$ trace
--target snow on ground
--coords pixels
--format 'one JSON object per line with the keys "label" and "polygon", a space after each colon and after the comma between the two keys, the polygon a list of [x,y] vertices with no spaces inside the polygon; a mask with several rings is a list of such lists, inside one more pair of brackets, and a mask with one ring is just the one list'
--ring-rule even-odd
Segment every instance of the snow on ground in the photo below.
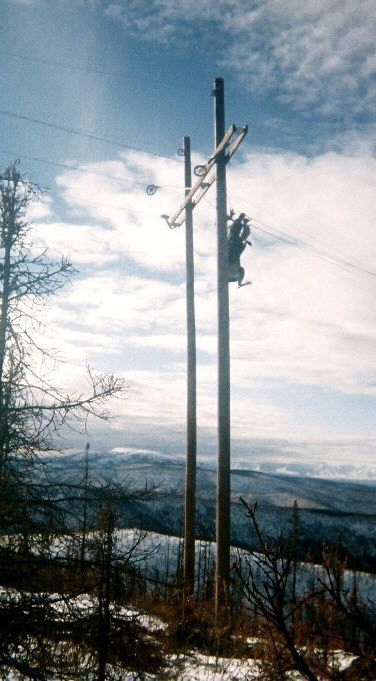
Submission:
{"label": "snow on ground", "polygon": [[[132,554],[131,562],[138,563],[138,567],[145,577],[156,581],[160,579],[164,583],[166,576],[168,581],[174,582],[182,548],[182,537],[168,536],[153,532],[147,532]],[[344,570],[343,588],[350,594],[355,585],[358,596],[365,604],[374,600],[376,591],[376,575],[359,571]],[[301,595],[311,588],[317,587],[320,581],[326,582],[325,572],[322,566],[300,561],[297,567],[297,581]],[[199,567],[200,557],[206,559],[209,569],[214,565],[216,549],[215,542],[196,540],[195,557],[196,562],[195,569],[196,588],[199,577]],[[132,545],[136,545],[141,534],[139,530],[127,529],[121,529],[116,531],[116,542],[118,553],[126,553]],[[247,551],[231,547],[231,564],[241,558],[246,568],[247,562],[251,563],[257,575],[257,553],[251,554]]]}
{"label": "snow on ground", "polygon": [[[117,529],[114,534],[114,561],[125,562],[136,567],[145,580],[159,581],[163,584],[168,583],[172,585],[176,584],[179,567],[182,555],[183,541],[181,537],[166,535],[154,532],[147,532],[136,529]],[[350,593],[355,586],[359,597],[365,605],[370,601],[374,601],[376,590],[376,575],[359,571],[344,570],[344,589]],[[297,582],[302,595],[321,581],[326,582],[325,572],[322,566],[300,561],[297,568]],[[74,534],[57,536],[52,539],[49,551],[52,556],[62,558],[67,555],[75,555],[80,549],[82,534]],[[206,562],[206,572],[214,567],[216,548],[215,542],[196,540],[195,557],[195,575],[196,589],[200,578],[200,565],[202,561]],[[247,551],[231,547],[231,563],[235,562],[241,557],[245,570],[250,562],[257,575],[257,553],[251,554]],[[45,553],[46,549],[43,545],[43,536],[40,537],[40,549],[38,549],[38,536],[35,534],[34,552],[38,554],[39,550]],[[91,540],[100,539],[100,532],[89,532],[86,539],[89,548]],[[1,537],[0,545],[9,541],[9,537]],[[91,551],[88,547],[87,554]]]}
{"label": "snow on ground", "polygon": [[[259,681],[261,674],[260,663],[255,659],[233,659],[206,655],[194,650],[185,653],[166,656],[166,666],[163,676],[166,680],[177,681]],[[48,594],[49,600],[57,613],[69,616],[73,608],[88,614],[94,610],[97,603],[96,598],[89,594],[83,594],[74,599],[70,599],[69,608],[63,597],[53,594]],[[166,623],[156,616],[152,616],[134,607],[121,607],[117,609],[115,605],[118,616],[136,620],[152,636],[167,629]],[[333,665],[341,671],[351,664],[355,657],[342,651],[333,651]],[[22,594],[14,589],[7,589],[0,587],[0,601],[18,601]],[[2,678],[8,681],[15,681],[20,678],[10,670],[1,669]],[[121,677],[123,681],[135,681],[140,677],[137,673],[124,671]],[[292,672],[286,677],[291,681],[304,681],[303,677],[297,672]],[[156,681],[160,676],[146,674],[143,681]],[[252,644],[257,643],[259,639],[249,638],[248,642]],[[50,681],[59,681],[59,677],[52,677]],[[111,676],[111,666],[108,664],[108,672]]]}
{"label": "snow on ground", "polygon": [[170,656],[169,661],[171,669],[166,678],[173,679],[177,681],[231,681],[236,679],[238,681],[255,681],[260,678],[260,670],[257,661],[253,660],[244,660],[230,659],[212,656],[207,656],[197,652],[191,651],[190,654]]}
{"label": "snow on ground", "polygon": [[[188,653],[168,656],[166,660],[167,667],[163,677],[172,681],[259,681],[261,673],[257,660],[252,659],[244,660],[223,658],[203,655],[196,650]],[[130,563],[137,563],[146,576],[165,578],[166,570],[172,579],[175,575],[182,539],[175,537],[168,537],[154,533],[148,533],[140,543],[141,533],[137,530],[118,530],[115,536],[116,554],[127,555]],[[126,619],[133,618],[153,636],[158,632],[164,631],[167,627],[163,620],[131,607],[116,608],[118,614]],[[356,576],[357,587],[365,600],[375,593],[376,576],[358,572]],[[74,607],[89,614],[95,607],[97,601],[92,595],[83,594],[75,599]],[[68,617],[72,602],[68,606],[59,594],[48,594],[48,599],[59,614],[64,614]],[[319,567],[301,563],[300,567],[304,581],[308,582],[321,576]],[[354,657],[337,650],[333,655],[333,662],[341,670],[349,666]],[[61,557],[67,551],[71,537],[64,538],[60,537],[55,539],[55,544],[52,548],[52,553]],[[197,542],[196,557],[202,550],[207,551],[210,563],[210,554],[214,557],[215,545],[209,542]],[[17,600],[20,593],[13,589],[0,588],[0,600]],[[126,681],[134,681],[139,677],[131,672],[125,672],[122,678]],[[288,678],[292,681],[302,681],[303,677],[296,672],[292,672]],[[347,576],[349,588],[353,585],[354,576],[350,571]],[[8,681],[16,681],[11,671],[4,678]],[[145,675],[145,681],[151,681],[157,677]],[[238,553],[234,548],[234,557]],[[60,681],[56,678],[50,681]]]}

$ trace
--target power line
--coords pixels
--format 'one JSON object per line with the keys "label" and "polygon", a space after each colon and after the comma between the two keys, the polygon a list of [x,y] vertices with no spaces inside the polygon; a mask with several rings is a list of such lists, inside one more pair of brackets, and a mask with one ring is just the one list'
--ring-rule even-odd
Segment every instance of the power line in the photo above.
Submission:
{"label": "power line", "polygon": [[[327,251],[323,248],[319,248],[298,237],[292,235],[285,231],[257,218],[253,216],[247,215],[248,220],[252,221],[252,227],[257,230],[274,238],[276,238],[302,250],[308,250],[317,257],[320,257],[349,271],[354,270],[361,274],[368,276],[376,277],[376,272],[369,269],[360,264],[353,261],[338,254],[334,254]],[[255,224],[255,222],[260,224]]]}
{"label": "power line", "polygon": [[[24,160],[33,161],[61,168],[75,171],[87,174],[104,177],[108,179],[114,180],[118,182],[126,182],[118,177],[98,171],[95,171],[64,163],[50,160],[48,159],[20,154],[6,150],[0,149],[0,153],[11,156],[11,157]],[[145,187],[146,183],[139,183],[135,182],[132,184],[139,184]]]}
{"label": "power line", "polygon": [[[52,191],[49,193],[53,195],[59,200],[72,199],[78,201],[80,201],[86,205],[90,205],[94,206],[105,207],[126,211],[126,207],[123,205],[94,200],[85,196],[69,193],[71,192],[65,192],[60,196],[56,191]],[[137,210],[137,215],[145,215],[145,216],[158,218],[159,221],[162,216],[143,211]],[[85,211],[85,205],[81,208]]]}
{"label": "power line", "polygon": [[113,141],[103,137],[94,134],[63,126],[60,125],[13,112],[8,110],[0,109],[0,114],[13,118],[30,122],[40,125],[80,136],[97,141],[98,141],[123,148],[132,150],[171,160],[172,157],[161,154],[153,151],[149,151],[135,146],[117,141]]}
{"label": "power line", "polygon": [[[302,250],[307,250],[317,257],[330,262],[349,271],[354,270],[363,275],[376,277],[376,272],[367,269],[348,260],[342,259],[328,252],[322,251],[303,241],[295,238],[278,230],[254,217],[246,216],[252,223],[252,228],[274,238],[276,238]],[[54,191],[49,192],[59,199],[70,199],[83,202],[87,205],[123,210],[126,208],[120,205],[91,199],[86,196],[82,196],[66,192],[61,196]],[[149,218],[153,218],[160,219],[160,215],[155,215],[138,210],[138,214],[147,216]],[[270,229],[259,226],[262,224]],[[259,225],[255,225],[256,221]],[[82,209],[85,209],[83,205]]]}
{"label": "power line", "polygon": [[[257,218],[248,216],[255,229],[303,250],[308,250],[316,256],[331,262],[348,270],[354,270],[358,272],[369,276],[376,277],[376,272],[372,271],[361,265],[357,264],[352,261],[318,248],[308,243],[302,239],[295,237],[280,229],[276,229],[271,225]],[[168,157],[154,152],[148,152],[142,149],[120,143],[112,142],[87,133],[82,132],[16,114],[12,112],[4,111],[0,109],[0,113],[27,120],[44,125],[87,137],[101,140],[106,142],[157,156],[171,160],[172,157]],[[94,171],[63,163],[37,157],[15,154],[16,158],[21,158],[51,165],[79,172],[100,176],[120,182],[123,182],[120,178],[96,171]],[[182,189],[180,187],[169,185],[158,185],[157,188],[174,189]],[[119,206],[114,206],[110,204],[95,202],[96,205],[123,208]],[[13,156],[13,152],[4,150],[0,150],[1,153]],[[146,183],[134,182],[133,184],[146,187]],[[80,200],[79,196],[67,195],[71,198],[76,198]],[[89,203],[95,203],[90,200]],[[259,225],[255,224],[256,221]]]}
{"label": "power line", "polygon": [[[307,250],[317,257],[330,262],[349,271],[354,270],[364,275],[376,277],[376,272],[368,269],[351,261],[332,254],[321,249],[315,247],[301,239],[298,239],[280,230],[278,230],[257,218],[246,215],[247,218],[252,221],[252,227],[257,230],[287,243],[302,250]],[[95,205],[114,208],[123,210],[125,206],[116,205],[103,202],[99,202],[69,193],[64,193],[65,197]],[[141,213],[149,216],[151,214]],[[259,226],[264,224],[264,227]],[[259,223],[258,226],[255,222]]]}
{"label": "power line", "polygon": [[[82,202],[83,206],[72,206],[76,209],[85,211],[85,206],[102,207],[126,211],[126,206],[97,200],[90,197],[64,191],[60,194],[55,190],[49,190],[49,194],[59,201],[65,201],[69,199],[76,201]],[[160,214],[155,214],[140,210],[137,210],[137,215],[143,215],[149,218],[154,218],[161,222],[160,218],[161,218]],[[159,188],[164,188],[166,187],[159,186]]]}
{"label": "power line", "polygon": [[[354,270],[369,276],[376,277],[376,272],[372,271],[361,265],[359,265],[348,259],[343,258],[339,255],[335,255],[312,245],[301,239],[294,237],[279,229],[277,230],[272,226],[254,217],[247,216],[252,222],[252,226],[257,230],[301,249],[308,250],[316,256],[331,262],[348,270]],[[255,220],[259,225],[255,224]],[[264,227],[258,226],[260,225],[264,225]]]}
{"label": "power line", "polygon": [[[327,242],[326,242],[315,233],[309,232],[306,230],[299,229],[296,225],[278,217],[278,221],[283,227],[285,231],[284,234],[291,234],[291,229],[295,234],[297,233],[299,239],[299,235],[303,237],[303,241],[307,242],[307,237],[310,242],[314,241],[314,244],[311,243],[313,249],[314,248],[321,247],[324,252],[328,246]],[[273,214],[269,211],[263,207],[263,212],[269,213],[272,218],[274,218]],[[263,222],[264,225],[269,226],[266,222]],[[361,263],[358,262],[356,263],[362,267]]]}
{"label": "power line", "polygon": [[[15,158],[35,161],[67,169],[102,177],[120,182],[124,182],[126,181],[108,174],[81,168],[80,167],[31,156],[21,155],[8,151],[0,149],[0,153],[9,155]],[[124,209],[124,206],[123,206],[101,201],[97,201],[90,199],[86,196],[81,196],[64,191],[63,189],[61,194],[49,188],[46,191],[60,200],[62,199],[69,198],[85,202],[86,204],[119,209]],[[185,188],[175,185],[162,185],[153,185],[158,189],[165,189],[182,192]],[[145,188],[147,187],[147,183],[135,182],[132,183]],[[151,216],[149,213],[137,211],[140,214]],[[153,216],[160,218],[160,214],[157,216]]]}
{"label": "power line", "polygon": [[[81,201],[86,204],[104,207],[107,207],[120,210],[125,210],[124,205],[116,204],[100,201],[89,199],[85,196],[73,194],[69,192],[64,192],[62,196],[60,196],[55,192],[49,192],[60,200],[63,199],[65,200],[66,198]],[[158,217],[160,220],[160,214],[156,215],[142,211],[137,210],[137,214],[141,214],[146,216]]]}
{"label": "power line", "polygon": [[[32,161],[79,172],[101,177],[123,183],[127,181],[113,175],[69,164],[55,161],[48,159],[37,157],[20,154],[6,150],[0,149],[0,153],[19,159]],[[185,188],[172,185],[153,185],[158,189],[177,189],[182,190]],[[146,182],[139,182],[133,181],[132,184],[146,188],[148,183]]]}

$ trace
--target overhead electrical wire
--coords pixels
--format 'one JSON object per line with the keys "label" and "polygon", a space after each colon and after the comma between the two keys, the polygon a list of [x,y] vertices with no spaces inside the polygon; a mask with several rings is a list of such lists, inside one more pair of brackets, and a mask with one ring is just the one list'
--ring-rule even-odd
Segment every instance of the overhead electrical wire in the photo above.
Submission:
{"label": "overhead electrical wire", "polygon": [[[94,199],[68,192],[64,192],[62,196],[55,191],[50,191],[50,194],[60,201],[70,199],[74,201],[82,202],[82,205],[74,205],[69,207],[76,210],[85,210],[85,206],[102,207],[125,211],[126,207],[123,205],[110,203],[102,201],[98,201]],[[162,224],[160,213],[155,214],[140,210],[138,210],[136,215],[141,215],[146,217],[149,219],[155,219]]]}
{"label": "overhead electrical wire", "polygon": [[29,122],[65,132],[108,144],[122,148],[140,152],[163,158],[170,160],[173,158],[172,157],[158,153],[158,152],[148,150],[115,140],[111,140],[95,134],[60,125],[14,112],[0,108],[0,114],[12,118]]}
{"label": "overhead electrical wire", "polygon": [[[255,217],[252,212],[252,218],[250,214],[246,215],[247,219],[251,222],[251,227],[272,237],[285,242],[293,246],[302,250],[307,250],[316,256],[326,260],[344,268],[344,269],[356,271],[362,275],[376,277],[376,272],[367,268],[359,262],[355,262],[345,257],[338,253],[330,253],[324,248],[319,248],[303,239],[287,232]],[[296,230],[302,234],[302,230]]]}
{"label": "overhead electrical wire", "polygon": [[[303,239],[306,244],[308,239],[312,248],[321,248],[324,252],[328,247],[330,248],[329,244],[319,237],[317,233],[308,232],[285,220],[278,217],[278,223],[282,225],[285,234],[287,234],[293,238],[299,238],[299,234]],[[273,220],[274,218],[271,212],[263,208],[263,212],[269,213]],[[363,268],[363,264],[358,261],[356,264]],[[272,225],[269,225],[263,220],[263,224],[270,227]],[[291,230],[294,233],[291,235]],[[354,262],[354,259],[351,260]]]}
{"label": "overhead electrical wire", "polygon": [[361,265],[355,263],[349,259],[345,258],[338,254],[334,254],[312,245],[300,238],[290,235],[282,230],[276,229],[272,226],[254,217],[247,216],[246,217],[251,220],[251,226],[255,229],[298,248],[309,251],[317,257],[324,259],[348,270],[353,270],[368,276],[376,277],[376,272],[369,269]]}
{"label": "overhead electrical wire", "polygon": [[[37,157],[21,154],[7,150],[0,149],[0,153],[10,156],[17,159],[28,160],[70,170],[76,171],[80,173],[88,174],[112,180],[121,183],[125,183],[126,180],[107,173],[102,173],[102,172],[80,167],[65,163],[54,161],[48,159]],[[177,189],[182,190],[185,188],[175,185],[158,185],[157,188],[168,189]],[[147,182],[139,182],[133,181],[132,184],[147,188]]]}
{"label": "overhead electrical wire", "polygon": [[[280,229],[276,229],[271,225],[253,217],[252,226],[257,230],[301,249],[308,250],[315,255],[348,269],[352,269],[369,276],[376,277],[375,272],[340,256],[332,254],[284,231]],[[123,148],[132,150],[171,160],[172,157],[138,147],[115,140],[111,140],[98,135],[38,119],[6,110],[0,109],[0,114],[41,125]],[[136,80],[145,81],[145,78],[134,76],[127,76],[124,72],[107,70],[38,57],[0,50],[0,54],[8,56],[29,62],[36,62],[68,69],[75,71],[80,71],[102,75],[121,76],[130,80]],[[103,173],[31,156],[17,155],[17,158],[22,158],[52,165],[71,170],[105,177],[122,183],[120,178]],[[186,87],[184,83],[176,83],[159,80],[158,83],[171,86]],[[158,188],[174,188],[176,187],[158,184]],[[110,206],[110,204],[95,202],[97,205]],[[11,153],[0,149],[1,153],[12,155]],[[145,184],[136,182],[137,185],[145,186]]]}
{"label": "overhead electrical wire", "polygon": [[[316,248],[302,239],[299,239],[271,226],[257,218],[245,215],[251,222],[252,228],[274,238],[276,238],[302,250],[307,250],[317,257],[330,262],[347,270],[355,271],[363,275],[376,277],[376,272],[336,255]],[[116,205],[104,202],[94,201],[83,196],[80,196],[69,193],[65,193],[62,197],[80,201],[93,205],[124,210],[124,206]],[[145,212],[139,213],[150,217],[161,217],[156,215],[154,216]],[[56,191],[51,193],[56,195]]]}
{"label": "overhead electrical wire", "polygon": [[[53,161],[48,159],[32,156],[21,154],[7,150],[0,149],[0,153],[19,159],[33,161],[61,168],[75,171],[87,174],[103,177],[119,182],[125,182],[125,180],[115,176],[98,171],[94,171],[89,169],[82,168],[69,164],[61,162]],[[132,184],[139,184],[144,187],[146,183],[141,183],[135,182]]]}
{"label": "overhead electrical wire", "polygon": [[[85,205],[89,205],[101,207],[106,207],[110,208],[124,211],[126,207],[123,205],[94,200],[85,196],[76,195],[69,192],[64,192],[63,196],[59,196],[55,191],[50,193],[60,200],[63,199],[71,199],[75,201],[81,201],[84,205],[80,206],[84,211]],[[137,211],[137,214],[160,219],[160,215],[154,215],[150,213],[143,211]],[[79,209],[79,206],[73,206],[74,208]]]}
{"label": "overhead electrical wire", "polygon": [[[342,257],[338,255],[334,255],[322,249],[316,247],[297,237],[290,235],[282,230],[276,229],[271,225],[253,217],[247,216],[252,221],[254,228],[268,235],[286,242],[296,247],[308,250],[315,255],[342,267],[356,271],[369,276],[376,277],[376,272]],[[130,149],[136,151],[171,160],[171,157],[152,151],[147,150],[117,141],[113,141],[94,134],[78,130],[74,128],[70,128],[6,110],[0,109],[0,114],[14,118],[27,121],[87,138],[107,143],[122,148]],[[73,170],[101,175],[93,171],[81,169],[77,167],[34,157],[28,157],[24,156],[24,158]],[[113,180],[119,181],[119,178],[112,177]],[[5,150],[3,153],[9,154]],[[256,221],[260,225],[255,225]]]}

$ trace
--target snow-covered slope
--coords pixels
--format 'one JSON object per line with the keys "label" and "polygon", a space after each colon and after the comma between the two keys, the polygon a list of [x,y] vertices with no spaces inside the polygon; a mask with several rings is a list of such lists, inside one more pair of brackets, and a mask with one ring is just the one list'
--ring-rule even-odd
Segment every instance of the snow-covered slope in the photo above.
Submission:
{"label": "snow-covered slope", "polygon": [[[291,509],[296,499],[299,506],[300,547],[303,555],[311,551],[317,556],[323,539],[334,542],[341,538],[347,552],[351,554],[355,565],[361,569],[376,569],[376,485],[354,482],[337,481],[277,474],[270,474],[244,469],[234,469],[231,474],[232,526],[232,543],[245,548],[252,546],[252,531],[239,498],[243,496],[250,504],[257,501],[259,522],[267,537],[274,537],[282,531],[288,532],[291,527]],[[151,501],[138,501],[134,499],[120,508],[120,522],[126,527],[136,527],[177,535],[181,534],[184,491],[185,463],[183,458],[155,454],[145,451],[124,450],[108,453],[91,453],[89,462],[90,478],[93,482],[101,480],[116,479],[124,482],[129,490],[139,490],[156,485],[156,498]],[[205,539],[214,539],[216,491],[216,473],[214,465],[206,464],[197,467],[197,537]],[[48,465],[54,472],[54,479],[82,480],[85,462],[83,453],[71,452],[63,455],[49,457]]]}

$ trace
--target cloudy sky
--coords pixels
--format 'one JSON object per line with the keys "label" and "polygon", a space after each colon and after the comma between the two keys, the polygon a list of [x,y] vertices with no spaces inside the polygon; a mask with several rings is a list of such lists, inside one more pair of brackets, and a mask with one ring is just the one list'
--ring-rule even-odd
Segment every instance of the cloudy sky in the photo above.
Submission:
{"label": "cloudy sky", "polygon": [[[92,446],[112,448],[143,447],[172,455],[185,453],[186,372],[184,226],[171,232],[159,215],[174,213],[183,195],[183,160],[177,153],[184,135],[191,135],[194,163],[204,163],[213,151],[213,78],[225,77],[227,123],[249,124],[250,132],[228,167],[228,207],[252,217],[252,245],[242,259],[252,285],[240,290],[230,285],[233,464],[265,469],[376,478],[374,453],[376,438],[376,307],[375,153],[376,55],[375,50],[376,10],[373,2],[306,0],[179,0],[0,0],[1,165],[20,157],[22,170],[48,190],[42,203],[31,208],[36,242],[70,255],[79,273],[47,312],[48,340],[66,358],[57,378],[68,388],[80,387],[86,362],[96,371],[113,371],[127,380],[129,398],[113,406],[117,417],[109,426],[91,429]],[[216,402],[216,282],[215,185],[194,212],[198,362],[199,457],[215,454]],[[153,197],[145,195],[149,183],[161,187]]]}

